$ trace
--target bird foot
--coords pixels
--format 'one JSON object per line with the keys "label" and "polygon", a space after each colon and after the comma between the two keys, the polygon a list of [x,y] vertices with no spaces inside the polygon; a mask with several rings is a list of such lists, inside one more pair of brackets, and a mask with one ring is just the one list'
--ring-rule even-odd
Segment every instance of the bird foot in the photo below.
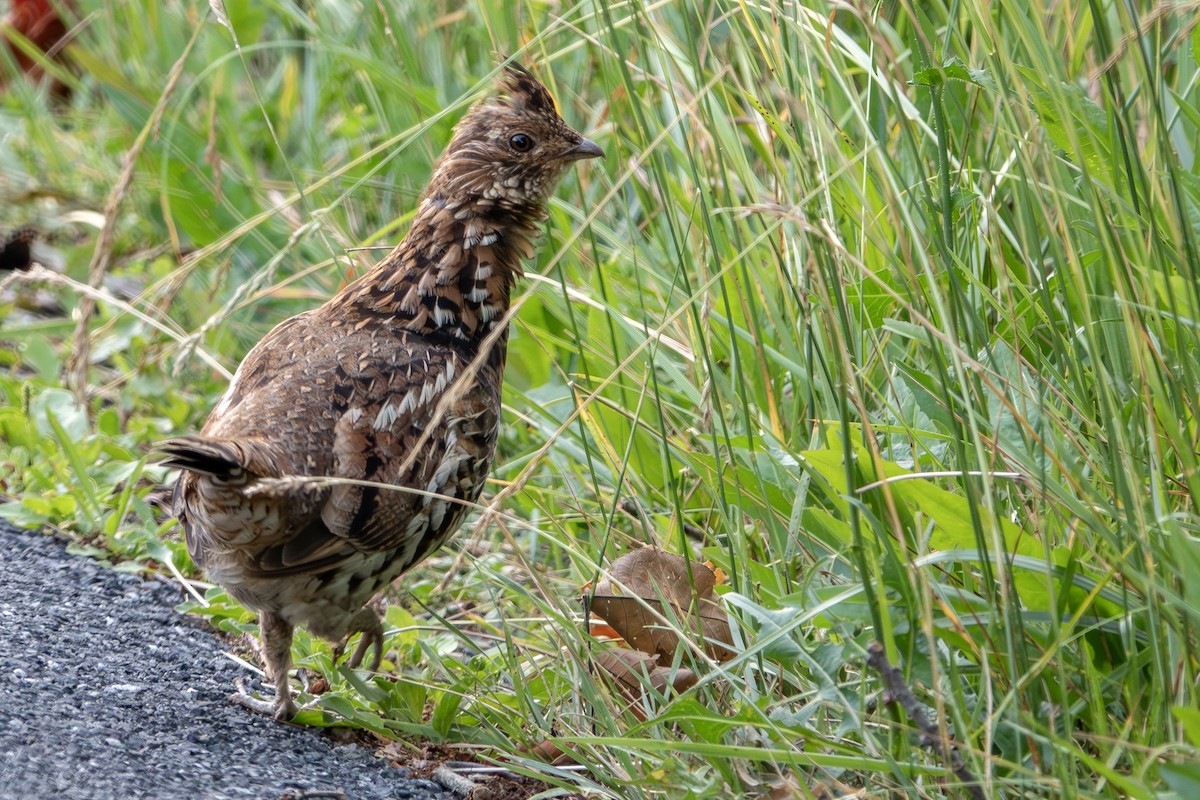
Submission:
{"label": "bird foot", "polygon": [[382,659],[384,644],[383,628],[377,614],[369,608],[364,607],[352,618],[347,636],[332,649],[335,664],[340,659],[350,638],[356,633],[362,633],[359,643],[347,663],[348,668],[355,669],[359,667],[368,649],[374,648],[374,655],[368,668],[373,671],[378,669]]}
{"label": "bird foot", "polygon": [[275,686],[276,696],[274,700],[267,700],[259,698],[247,691],[242,680],[238,679],[235,683],[237,691],[229,696],[229,701],[259,714],[272,717],[278,721],[285,722],[291,720],[297,712],[297,708],[286,685],[282,686]]}

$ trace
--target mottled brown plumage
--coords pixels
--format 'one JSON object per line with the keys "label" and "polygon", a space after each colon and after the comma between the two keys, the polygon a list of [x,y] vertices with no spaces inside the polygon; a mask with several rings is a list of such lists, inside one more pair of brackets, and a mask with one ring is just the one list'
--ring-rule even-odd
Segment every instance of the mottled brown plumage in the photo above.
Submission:
{"label": "mottled brown plumage", "polygon": [[[546,90],[526,70],[512,66],[501,77],[502,99],[475,106],[460,123],[419,202],[418,212],[404,241],[372,270],[318,308],[282,322],[249,353],[199,435],[173,439],[160,445],[165,464],[184,470],[175,490],[174,509],[184,528],[190,553],[206,574],[240,602],[259,611],[267,669],[276,686],[274,716],[288,719],[296,712],[287,685],[291,637],[296,624],[342,645],[354,632],[364,635],[350,662],[356,667],[370,645],[377,668],[382,650],[382,629],[376,613],[364,605],[401,573],[441,545],[457,527],[467,506],[480,496],[493,457],[499,421],[507,332],[500,330],[523,259],[530,257],[548,196],[571,162],[604,154],[563,122]],[[298,481],[297,476],[348,479],[361,482]]]}

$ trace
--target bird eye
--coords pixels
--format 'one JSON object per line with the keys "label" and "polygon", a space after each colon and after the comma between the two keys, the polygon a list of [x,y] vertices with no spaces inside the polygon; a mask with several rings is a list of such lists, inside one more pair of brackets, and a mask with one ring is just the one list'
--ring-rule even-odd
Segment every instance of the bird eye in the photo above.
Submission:
{"label": "bird eye", "polygon": [[529,135],[522,133],[517,133],[511,137],[509,144],[516,152],[528,152],[534,145],[534,140]]}

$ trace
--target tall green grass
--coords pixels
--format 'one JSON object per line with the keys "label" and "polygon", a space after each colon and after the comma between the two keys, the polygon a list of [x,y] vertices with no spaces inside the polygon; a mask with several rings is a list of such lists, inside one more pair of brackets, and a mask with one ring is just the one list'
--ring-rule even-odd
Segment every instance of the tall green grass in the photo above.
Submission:
{"label": "tall green grass", "polygon": [[[200,352],[227,369],[275,322],[324,298],[378,254],[355,248],[396,243],[455,119],[483,91],[504,53],[533,66],[555,94],[566,119],[601,143],[609,157],[565,180],[520,298],[507,372],[505,426],[487,512],[457,540],[463,546],[400,581],[391,611],[398,681],[336,672],[326,646],[299,636],[296,655],[335,682],[308,721],[348,720],[381,732],[471,743],[558,786],[606,797],[972,797],[941,746],[927,747],[865,662],[867,644],[878,640],[988,797],[1194,797],[1200,791],[1198,461],[1200,273],[1200,6],[1193,4],[884,3],[879,6],[733,2],[227,3],[228,27],[202,2],[81,2],[73,98],[56,106],[42,89],[16,84],[0,97],[0,202],[6,222],[37,222],[54,233],[69,276],[84,283],[96,237],[78,211],[101,211],[135,137],[153,126],[116,220],[116,270],[142,287],[131,304],[159,327],[103,302],[94,327],[89,424],[58,383],[71,327],[11,311],[1,323],[9,407],[0,411],[8,518],[55,523],[121,554],[189,567],[174,531],[154,520],[136,488],[146,441],[198,425],[227,380]],[[635,714],[594,675],[578,597],[611,559],[646,542],[711,561],[728,575],[723,598],[739,622],[741,656],[721,666],[689,653],[701,684],[676,698],[648,694]],[[230,630],[248,629],[250,617],[213,592],[206,614]],[[201,28],[161,120],[151,119],[167,74]],[[575,753],[575,767],[549,767],[527,753],[545,739]]]}

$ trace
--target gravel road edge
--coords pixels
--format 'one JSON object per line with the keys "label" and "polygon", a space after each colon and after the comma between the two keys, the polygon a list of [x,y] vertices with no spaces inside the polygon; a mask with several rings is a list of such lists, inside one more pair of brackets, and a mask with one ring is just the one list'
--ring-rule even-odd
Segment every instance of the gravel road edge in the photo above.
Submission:
{"label": "gravel road edge", "polygon": [[18,530],[0,521],[0,752],[0,800],[170,798],[285,798],[317,793],[354,800],[446,800],[449,796],[437,783],[411,778],[358,745],[337,743],[323,731],[281,724],[227,703],[227,696],[241,670],[223,654],[225,647],[212,633],[184,620],[173,608],[181,600],[178,587],[161,580],[145,580],[66,553],[64,539],[42,533]]}

